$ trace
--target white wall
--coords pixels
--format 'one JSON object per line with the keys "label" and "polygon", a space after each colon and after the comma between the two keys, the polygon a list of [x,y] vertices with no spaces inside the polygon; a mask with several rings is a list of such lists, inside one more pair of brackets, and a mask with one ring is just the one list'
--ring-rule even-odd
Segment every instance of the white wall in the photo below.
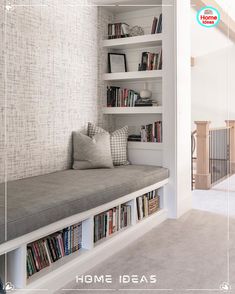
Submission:
{"label": "white wall", "polygon": [[197,13],[196,9],[191,8],[191,55],[194,57],[202,56],[218,50],[223,49],[233,44],[222,32],[215,27],[210,28],[206,28],[198,24],[196,17]]}
{"label": "white wall", "polygon": [[176,108],[177,118],[176,122],[177,126],[176,135],[176,143],[177,141],[176,150],[176,169],[177,181],[176,185],[177,193],[177,214],[179,216],[191,209],[192,205],[191,182],[191,142],[190,137],[191,131],[190,127],[191,115],[190,111],[191,107],[190,95],[191,91],[190,62],[190,53],[191,49],[190,44],[190,13],[191,9],[189,0],[176,1],[176,75],[176,87],[177,95]]}
{"label": "white wall", "polygon": [[235,63],[235,45],[228,48],[200,57],[196,59],[196,66],[192,68],[192,130],[194,127],[193,121],[197,120],[210,120],[213,127],[219,127],[224,126],[224,120],[231,118],[231,119],[235,119],[235,86],[234,79],[235,69],[234,71]]}
{"label": "white wall", "polygon": [[191,68],[192,86],[191,92],[192,94],[192,122],[191,127],[193,131],[195,127],[194,121],[199,120],[208,120],[212,122],[211,127],[220,127],[225,125],[224,121],[227,119],[235,119],[235,85],[234,81],[235,67],[235,44],[230,40],[216,28],[205,28],[199,25],[196,20],[196,12],[192,9],[192,14],[191,33],[192,37],[191,42],[192,47],[191,51],[192,55],[196,57],[196,65]]}

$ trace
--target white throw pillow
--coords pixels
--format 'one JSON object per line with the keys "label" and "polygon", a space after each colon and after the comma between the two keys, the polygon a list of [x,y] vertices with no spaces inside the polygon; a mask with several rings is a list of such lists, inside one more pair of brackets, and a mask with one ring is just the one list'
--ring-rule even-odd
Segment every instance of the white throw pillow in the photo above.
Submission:
{"label": "white throw pillow", "polygon": [[110,144],[110,135],[107,133],[101,133],[97,134],[91,138],[79,132],[73,132],[73,157],[74,161],[73,164],[73,169],[79,169],[79,170],[83,169],[106,168],[113,168],[113,164],[112,160]]}

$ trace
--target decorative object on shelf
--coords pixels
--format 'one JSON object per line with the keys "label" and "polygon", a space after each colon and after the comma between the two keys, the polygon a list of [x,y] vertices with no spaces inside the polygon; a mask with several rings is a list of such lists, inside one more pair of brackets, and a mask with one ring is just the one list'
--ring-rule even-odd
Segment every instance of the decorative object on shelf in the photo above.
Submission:
{"label": "decorative object on shelf", "polygon": [[131,28],[129,32],[129,35],[132,36],[139,36],[144,35],[144,31],[143,28],[142,28],[139,26],[135,26]]}
{"label": "decorative object on shelf", "polygon": [[144,85],[144,89],[140,91],[140,96],[142,99],[151,98],[152,94],[152,92],[151,91],[147,89],[147,84],[145,81]]}
{"label": "decorative object on shelf", "polygon": [[112,23],[108,24],[108,39],[112,39],[121,38],[129,37],[129,25],[125,23]]}
{"label": "decorative object on shelf", "polygon": [[117,53],[108,53],[108,67],[109,73],[116,73],[123,72],[127,72],[126,57],[126,55],[125,54]]}

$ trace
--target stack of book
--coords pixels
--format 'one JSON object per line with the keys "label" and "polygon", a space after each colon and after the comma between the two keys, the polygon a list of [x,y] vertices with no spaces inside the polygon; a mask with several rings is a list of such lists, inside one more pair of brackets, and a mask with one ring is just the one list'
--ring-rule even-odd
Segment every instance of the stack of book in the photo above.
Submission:
{"label": "stack of book", "polygon": [[123,228],[128,226],[131,225],[131,206],[127,204],[122,204],[121,207],[120,223],[120,227]]}
{"label": "stack of book", "polygon": [[118,38],[129,37],[129,25],[125,23],[112,23],[108,24],[108,39],[113,39]]}
{"label": "stack of book", "polygon": [[155,34],[163,32],[162,31],[162,14],[160,14],[159,18],[155,17],[154,17],[152,25],[151,34]]}
{"label": "stack of book", "polygon": [[134,107],[138,98],[139,98],[139,93],[135,92],[135,91],[124,88],[117,87],[113,86],[109,87],[107,87],[107,107]]}
{"label": "stack of book", "polygon": [[136,107],[144,107],[153,106],[153,102],[152,99],[148,98],[138,98],[135,104]]}
{"label": "stack of book", "polygon": [[161,143],[162,141],[162,123],[161,121],[157,121],[152,124],[145,125],[141,126],[141,142],[156,142]]}
{"label": "stack of book", "polygon": [[29,277],[53,263],[57,261],[57,260],[78,250],[82,247],[82,224],[80,223],[69,227],[63,230],[48,236],[45,238],[39,240],[32,243],[28,244],[27,249],[27,276]]}
{"label": "stack of book", "polygon": [[138,71],[154,70],[158,70],[162,69],[162,51],[161,49],[159,53],[143,52],[142,53],[141,63],[139,65]]}
{"label": "stack of book", "polygon": [[157,190],[154,190],[142,196],[141,196],[136,199],[137,205],[137,212],[138,220],[140,220],[154,213],[159,210],[160,206],[160,198],[157,194]]}
{"label": "stack of book", "polygon": [[119,229],[119,207],[116,207],[114,208],[99,214],[94,217],[94,242],[96,242],[101,239],[106,237],[118,231]]}
{"label": "stack of book", "polygon": [[128,141],[133,142],[141,142],[141,135],[138,135],[132,134],[128,136]]}

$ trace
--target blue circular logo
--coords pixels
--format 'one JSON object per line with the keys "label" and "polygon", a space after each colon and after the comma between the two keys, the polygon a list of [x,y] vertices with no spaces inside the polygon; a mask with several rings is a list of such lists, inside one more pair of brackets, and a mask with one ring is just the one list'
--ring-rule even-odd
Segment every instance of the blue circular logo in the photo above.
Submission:
{"label": "blue circular logo", "polygon": [[201,26],[206,27],[208,28],[217,26],[220,20],[220,15],[219,11],[215,8],[210,6],[208,6],[201,8],[197,13],[197,21]]}

